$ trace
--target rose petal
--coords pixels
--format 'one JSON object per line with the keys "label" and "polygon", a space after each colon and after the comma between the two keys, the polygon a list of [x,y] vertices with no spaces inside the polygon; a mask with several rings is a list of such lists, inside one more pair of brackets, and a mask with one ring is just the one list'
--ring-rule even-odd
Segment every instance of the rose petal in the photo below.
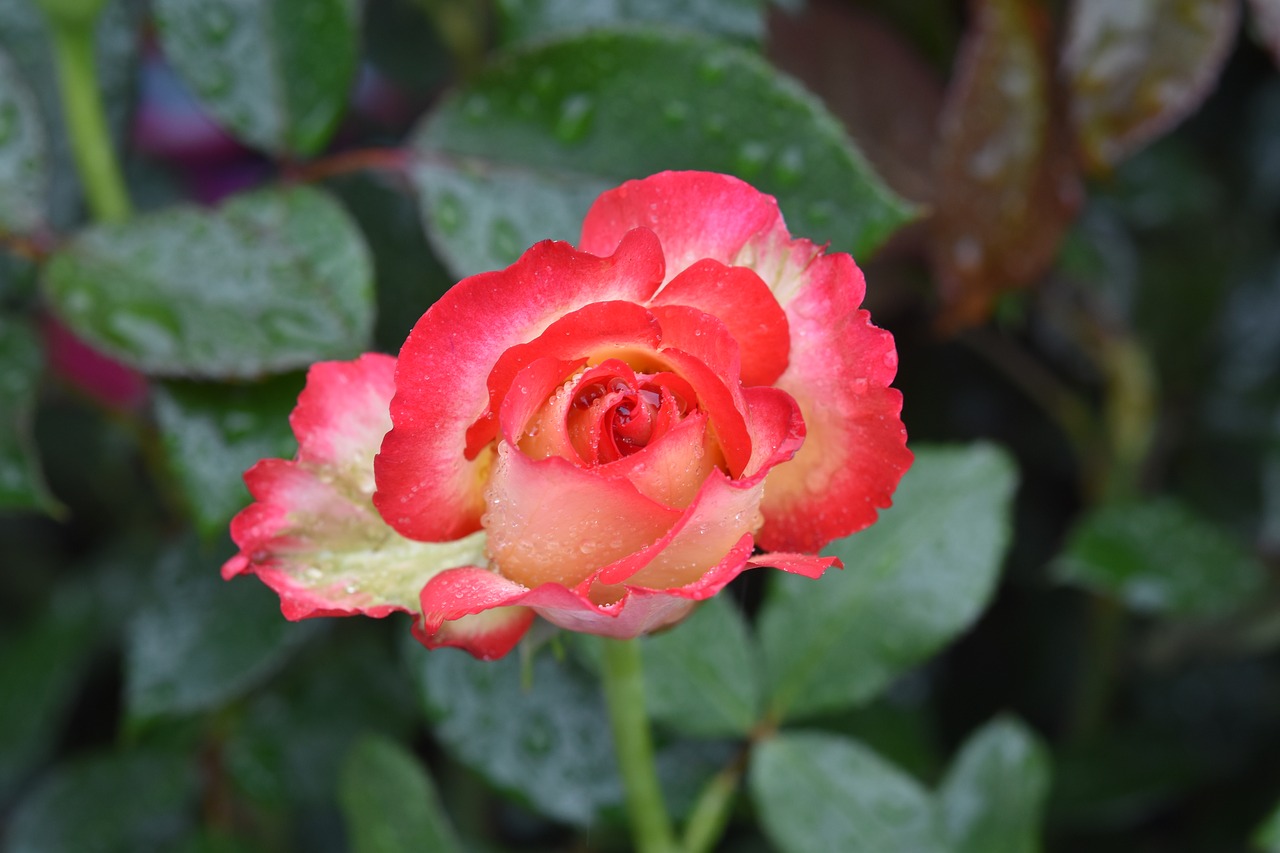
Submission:
{"label": "rose petal", "polygon": [[370,502],[373,485],[370,469],[380,439],[391,423],[386,409],[392,394],[393,358],[369,354],[351,362],[325,362],[312,367],[291,421],[300,444],[296,460],[263,459],[245,474],[245,482],[256,501],[231,520],[231,535],[242,551],[223,566],[223,576],[253,573],[280,595],[283,614],[289,619],[361,613],[379,618],[395,611],[416,611],[421,586],[439,570],[482,562],[486,537],[479,533],[454,542],[427,544],[404,539],[384,523]]}
{"label": "rose petal", "polygon": [[724,460],[718,448],[707,436],[707,417],[699,412],[693,412],[654,442],[640,451],[596,470],[603,476],[624,477],[643,495],[669,508],[683,510],[695,499],[707,477]]}
{"label": "rose petal", "polygon": [[417,323],[401,351],[396,373],[396,394],[390,406],[393,427],[384,440],[374,466],[378,489],[373,500],[386,521],[407,537],[430,541],[448,541],[479,529],[484,506],[484,475],[493,458],[487,452],[470,461],[464,456],[466,430],[485,413],[489,398],[487,381],[490,370],[510,347],[532,340],[557,319],[588,304],[603,301],[646,302],[661,283],[664,267],[661,248],[651,232],[637,230],[625,238],[610,257],[600,257],[576,251],[566,244],[548,241],[535,245],[507,270],[469,277],[448,291]]}
{"label": "rose petal", "polygon": [[667,281],[706,257],[728,265],[750,238],[773,227],[782,220],[775,200],[736,178],[722,174],[686,171],[668,171],[640,180],[629,181],[602,194],[593,204],[585,218],[580,242],[581,250],[598,254],[611,252],[629,231],[638,227],[648,228],[658,235],[666,259]]}
{"label": "rose petal", "polygon": [[750,478],[769,471],[773,466],[792,459],[806,439],[806,426],[798,404],[789,394],[777,388],[765,387],[743,388],[743,394],[747,407],[747,424],[752,444],[752,456],[743,473],[744,478]]}
{"label": "rose petal", "polygon": [[619,352],[634,351],[647,352],[656,350],[660,340],[660,329],[656,318],[646,309],[633,303],[615,301],[591,304],[558,319],[532,341],[514,346],[500,355],[488,378],[490,409],[467,432],[467,453],[473,456],[477,449],[495,438],[498,432],[496,415],[519,372],[536,359],[551,358],[562,362],[597,361]]}
{"label": "rose petal", "polygon": [[819,578],[829,567],[844,568],[841,560],[836,557],[805,554],[773,552],[759,555],[748,560],[748,568],[773,568],[814,579]]}
{"label": "rose petal", "polygon": [[[525,634],[535,618],[534,610],[522,607],[497,607],[470,615],[466,615],[442,624],[429,634],[420,623],[415,623],[413,630],[414,636],[429,649],[445,647],[461,648],[481,660],[496,660],[506,655]],[[484,570],[472,567],[476,571],[492,574]]]}
{"label": "rose petal", "polygon": [[552,582],[574,587],[599,568],[638,551],[660,539],[680,517],[680,513],[643,496],[626,479],[604,477],[559,457],[532,460],[502,441],[489,480],[485,526],[489,532],[489,555],[494,565],[507,578],[530,587]]}
{"label": "rose petal", "polygon": [[703,259],[684,270],[658,292],[652,301],[653,305],[681,305],[693,307],[722,321],[738,345],[741,358],[741,382],[748,386],[772,384],[787,367],[790,342],[787,317],[766,284],[751,270],[741,267],[730,267],[713,260]]}

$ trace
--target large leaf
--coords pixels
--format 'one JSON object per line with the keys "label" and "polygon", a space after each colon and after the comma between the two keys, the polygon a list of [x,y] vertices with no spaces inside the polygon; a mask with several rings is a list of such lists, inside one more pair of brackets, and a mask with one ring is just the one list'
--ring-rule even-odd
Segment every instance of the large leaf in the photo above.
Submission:
{"label": "large leaf", "polygon": [[758,722],[760,709],[760,691],[757,649],[740,612],[725,596],[707,600],[689,619],[673,629],[645,639],[642,646],[648,710],[654,719],[681,733],[704,737],[746,735]]}
{"label": "large leaf", "polygon": [[541,813],[574,824],[589,825],[602,807],[619,803],[621,796],[608,719],[598,685],[568,661],[557,661],[545,653],[533,660],[529,683],[524,683],[517,654],[495,662],[482,662],[455,650],[424,651],[419,648],[410,651],[419,676],[428,714],[434,721],[433,733],[457,759],[476,770],[496,786],[518,796]]}
{"label": "large leaf", "polygon": [[0,231],[32,231],[42,225],[47,218],[45,211],[48,196],[49,160],[44,130],[35,97],[20,77],[16,67],[4,51],[0,49]]}
{"label": "large leaf", "polygon": [[5,837],[7,853],[84,853],[90,851],[170,850],[193,822],[198,786],[196,768],[185,756],[139,751],[124,754],[94,756],[61,766],[28,793],[16,809]]}
{"label": "large leaf", "polygon": [[162,46],[171,61],[213,116],[241,139],[276,154],[313,155],[327,142],[345,106],[355,73],[359,49],[356,3],[351,0],[156,0],[156,10]]}
{"label": "large leaf", "polygon": [[840,556],[847,568],[814,581],[776,574],[760,618],[760,636],[765,655],[770,711],[775,716],[801,716],[851,706],[871,699],[897,675],[922,662],[972,624],[992,594],[1010,534],[1010,505],[1016,479],[1014,466],[1006,454],[993,446],[977,445],[965,448],[916,449],[916,460],[894,495],[894,504],[872,528],[834,543],[827,551]]}
{"label": "large leaf", "polygon": [[1059,578],[1119,599],[1135,610],[1189,617],[1223,616],[1252,602],[1265,577],[1265,567],[1232,536],[1169,498],[1140,503],[1102,506],[1085,517],[1072,532],[1063,553],[1054,563]]}
{"label": "large leaf", "polygon": [[999,718],[987,724],[968,739],[948,771],[938,791],[938,803],[944,832],[954,853],[1036,853],[1040,850],[1041,819],[1050,784],[1050,760],[1046,749],[1033,732],[1012,718]]}
{"label": "large leaf", "polygon": [[529,41],[582,30],[625,25],[631,23],[655,23],[741,39],[759,41],[765,33],[765,0],[608,0],[601,2],[584,3],[579,0],[499,0],[499,7],[504,18],[506,39],[513,41]]}
{"label": "large leaf", "polygon": [[258,383],[239,385],[187,382],[169,382],[157,385],[155,392],[156,415],[163,434],[168,459],[199,529],[207,536],[222,530],[233,515],[249,503],[250,497],[241,475],[261,458],[291,458],[297,447],[287,420],[305,380],[300,374],[289,374]]}
{"label": "large leaf", "polygon": [[1082,151],[1090,167],[1104,171],[1166,131],[1197,108],[1210,91],[1228,55],[1239,23],[1239,0],[1175,0],[1157,3],[1152,0],[1118,3],[1113,0],[1074,0],[1069,17],[1063,59],[1072,92],[1072,115]]}
{"label": "large leaf", "polygon": [[373,320],[372,264],[358,229],[341,208],[318,190],[299,187],[267,190],[241,196],[210,212],[182,206],[116,225],[99,226],[81,233],[51,259],[45,274],[46,291],[59,315],[78,335],[105,352],[144,371],[161,375],[235,379],[299,368],[319,359],[353,357],[367,345]]}
{"label": "large leaf", "polygon": [[32,431],[38,387],[44,364],[39,340],[34,332],[23,322],[0,315],[0,400],[0,510],[25,509],[50,509],[55,505],[46,487],[39,467]]}
{"label": "large leaf", "polygon": [[965,326],[985,320],[1000,292],[1031,283],[1047,269],[1082,198],[1069,138],[1053,98],[1043,11],[1028,0],[981,0],[974,5],[976,13],[961,48],[940,121],[940,131],[933,156],[936,184],[932,255],[949,326]]}
{"label": "large leaf", "polygon": [[398,743],[383,736],[367,735],[354,744],[343,766],[339,794],[347,827],[350,849],[355,853],[410,853],[427,850],[443,853],[460,853],[462,848],[440,802],[434,785],[419,760]]}
{"label": "large leaf", "polygon": [[938,818],[931,796],[918,783],[862,745],[845,737],[808,732],[786,732],[757,746],[750,765],[750,789],[764,827],[771,840],[785,853],[886,853],[891,850],[915,853],[943,853],[948,850],[942,839]]}
{"label": "large leaf", "polygon": [[668,32],[631,31],[593,33],[544,45],[511,56],[444,101],[413,136],[418,159],[414,173],[430,235],[456,273],[469,274],[510,264],[530,244],[546,237],[577,241],[583,215],[596,195],[618,183],[666,169],[700,169],[733,173],[778,197],[792,233],[863,255],[870,252],[910,216],[905,205],[880,181],[837,123],[813,97],[752,53],[701,36]]}
{"label": "large leaf", "polygon": [[128,716],[136,722],[164,714],[188,713],[213,707],[241,694],[277,669],[301,642],[314,634],[315,623],[293,624],[280,617],[276,596],[259,583],[224,583],[218,575],[216,554],[203,553],[188,541],[171,548],[159,561],[150,597],[129,623],[125,652],[125,696]]}
{"label": "large leaf", "polygon": [[1255,846],[1266,853],[1280,853],[1280,802],[1259,828],[1252,839]]}

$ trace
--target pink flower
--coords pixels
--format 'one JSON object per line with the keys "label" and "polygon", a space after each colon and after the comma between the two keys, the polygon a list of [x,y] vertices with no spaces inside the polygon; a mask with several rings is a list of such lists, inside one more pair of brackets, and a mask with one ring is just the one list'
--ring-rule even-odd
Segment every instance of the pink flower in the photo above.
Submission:
{"label": "pink flower", "polygon": [[301,447],[295,461],[263,460],[245,475],[256,501],[231,523],[241,553],[224,566],[224,577],[252,571],[280,594],[286,617],[403,611],[418,614],[414,631],[427,646],[460,646],[481,657],[501,657],[524,635],[535,613],[566,629],[627,638],[674,623],[748,567],[770,566],[816,578],[837,560],[814,555],[824,544],[872,524],[910,463],[897,391],[889,387],[897,368],[893,340],[860,309],[865,283],[852,258],[789,237],[774,200],[728,175],[668,172],[602,194],[586,217],[580,248],[549,241],[534,245],[510,268],[462,280],[419,320],[396,360],[380,355],[314,366],[291,422]]}

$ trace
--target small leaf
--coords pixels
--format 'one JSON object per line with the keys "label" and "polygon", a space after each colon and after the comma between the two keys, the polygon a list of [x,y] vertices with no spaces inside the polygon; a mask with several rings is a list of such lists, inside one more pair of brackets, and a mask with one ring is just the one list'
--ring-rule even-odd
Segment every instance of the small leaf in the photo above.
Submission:
{"label": "small leaf", "polygon": [[125,754],[93,756],[57,767],[16,806],[5,839],[7,853],[83,853],[89,851],[169,850],[193,824],[198,788],[197,770],[185,756],[138,751]]}
{"label": "small leaf", "polygon": [[1117,3],[1112,0],[1074,0],[1068,19],[1063,62],[1072,92],[1072,115],[1080,145],[1089,167],[1104,172],[1143,146],[1162,135],[1197,108],[1211,90],[1233,44],[1240,13],[1239,0],[1174,0],[1168,3]]}
{"label": "small leaf", "polygon": [[211,212],[181,206],[117,225],[98,226],[83,232],[48,262],[44,281],[47,294],[66,325],[91,344],[140,370],[160,375],[205,378],[242,378],[300,368],[316,360],[350,358],[366,347],[373,321],[372,263],[358,230],[343,210],[317,189],[271,189],[240,196]]}
{"label": "small leaf", "polygon": [[1034,733],[1013,718],[999,718],[986,725],[967,740],[942,781],[938,794],[942,824],[953,853],[1037,853],[1040,849],[1041,819],[1050,784],[1050,760],[1046,749]]}
{"label": "small leaf", "polygon": [[910,851],[914,853],[943,853],[949,848],[943,843],[933,799],[917,782],[856,741],[834,735],[805,732],[787,732],[760,744],[752,755],[749,780],[752,795],[768,837],[785,853],[828,853],[885,853],[889,851]]}
{"label": "small leaf", "polygon": [[257,583],[226,584],[218,575],[216,555],[200,553],[190,541],[171,548],[159,561],[150,598],[129,623],[125,649],[125,697],[128,717],[136,723],[165,714],[191,713],[213,707],[241,694],[277,669],[299,644],[314,634],[316,623],[294,624],[281,619],[275,595]]}
{"label": "small leaf", "polygon": [[156,12],[162,46],[169,59],[214,117],[245,142],[279,155],[311,155],[320,150],[329,139],[347,101],[359,58],[357,4],[351,0],[156,0]]}
{"label": "small leaf", "polygon": [[1069,139],[1054,104],[1043,13],[1026,0],[979,0],[970,30],[960,49],[956,72],[946,97],[934,157],[936,181],[932,256],[946,312],[943,324],[953,328],[982,322],[989,314],[996,297],[1004,291],[1029,284],[1046,271],[1082,199]]}
{"label": "small leaf", "polygon": [[367,735],[355,743],[349,752],[342,771],[339,795],[346,823],[350,848],[354,853],[409,853],[426,850],[442,853],[460,853],[462,848],[442,806],[433,783],[418,759],[397,742],[383,736]]}
{"label": "small leaf", "polygon": [[607,3],[583,3],[578,0],[498,0],[504,23],[504,36],[507,41],[534,41],[573,32],[643,23],[657,24],[749,41],[759,42],[765,34],[765,2],[761,0],[623,0]]}
{"label": "small leaf", "polygon": [[49,176],[48,150],[35,96],[20,77],[16,67],[6,54],[0,49],[0,231],[25,232],[35,230],[45,223]]}
{"label": "small leaf", "polygon": [[168,457],[200,532],[207,536],[222,531],[233,515],[251,501],[242,478],[243,472],[262,458],[290,458],[297,449],[288,420],[305,380],[300,374],[289,374],[254,384],[238,385],[186,382],[164,382],[155,387],[156,416],[163,434]]}
{"label": "small leaf", "polygon": [[0,314],[0,510],[34,509],[53,510],[56,504],[45,485],[39,466],[32,431],[38,387],[44,365],[40,343],[35,333],[27,325]]}
{"label": "small leaf", "polygon": [[413,136],[419,160],[414,171],[429,235],[454,271],[464,275],[508,265],[530,244],[548,237],[576,242],[583,215],[597,194],[624,181],[666,169],[701,169],[732,173],[777,196],[792,233],[820,242],[831,241],[837,250],[869,254],[911,215],[908,207],[883,184],[825,109],[808,93],[753,54],[701,36],[671,32],[597,32],[534,47],[488,69],[469,86],[443,102]]}
{"label": "small leaf", "polygon": [[541,813],[575,825],[590,825],[602,807],[619,804],[621,795],[608,719],[597,683],[567,661],[557,661],[544,653],[533,660],[529,684],[522,681],[521,662],[516,654],[493,662],[478,661],[463,652],[410,650],[435,735],[455,758],[477,771],[497,787],[515,795]]}
{"label": "small leaf", "polygon": [[1265,853],[1280,853],[1280,802],[1258,829],[1252,839],[1254,846]]}
{"label": "small leaf", "polygon": [[1010,507],[1017,475],[1008,454],[987,444],[964,448],[917,448],[915,463],[902,480],[890,509],[869,529],[834,543],[827,552],[840,556],[847,568],[816,581],[776,575],[760,616],[760,636],[766,663],[768,703],[774,716],[798,717],[848,707],[870,700],[900,674],[928,658],[972,624],[993,593],[1010,535]]}
{"label": "small leaf", "polygon": [[746,735],[759,720],[760,690],[754,642],[738,609],[721,595],[702,603],[695,613],[677,627],[642,641],[648,709],[654,719],[683,734],[705,737]]}
{"label": "small leaf", "polygon": [[1265,568],[1236,539],[1172,499],[1161,499],[1137,504],[1107,505],[1093,511],[1076,526],[1054,567],[1058,578],[1118,599],[1137,611],[1187,617],[1222,617],[1250,603],[1264,582]]}

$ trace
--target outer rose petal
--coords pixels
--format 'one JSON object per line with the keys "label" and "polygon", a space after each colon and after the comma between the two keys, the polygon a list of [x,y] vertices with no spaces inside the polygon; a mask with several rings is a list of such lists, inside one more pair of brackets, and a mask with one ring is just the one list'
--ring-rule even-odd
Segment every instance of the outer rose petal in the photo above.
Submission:
{"label": "outer rose petal", "polygon": [[790,328],[790,364],[775,384],[799,402],[809,434],[794,460],[775,469],[768,484],[764,506],[766,524],[757,537],[763,547],[810,552],[874,522],[878,509],[890,505],[892,492],[912,460],[900,418],[901,395],[889,387],[898,363],[890,334],[870,325],[868,314],[858,310],[866,288],[861,273],[847,254],[826,255],[808,240],[792,240],[773,199],[731,176],[692,172],[668,172],[625,184],[600,196],[585,219],[581,243],[584,251],[608,251],[629,229],[644,226],[656,232],[666,253],[668,279],[703,257],[753,269],[770,288],[786,313]]}
{"label": "outer rose petal", "polygon": [[256,502],[240,512],[231,523],[231,534],[242,552],[223,565],[224,578],[251,572],[279,594],[283,613],[288,619],[361,613],[379,618],[395,611],[417,611],[420,588],[436,571],[482,561],[485,542],[483,533],[448,543],[426,544],[404,539],[383,523],[370,502],[373,485],[370,469],[379,441],[391,422],[386,409],[391,395],[394,358],[368,354],[352,362],[330,362],[313,365],[291,421],[301,445],[296,460],[263,459],[246,473],[245,481]]}
{"label": "outer rose petal", "polygon": [[534,620],[535,612],[525,607],[496,607],[471,615],[467,615],[443,624],[430,634],[424,629],[421,620],[414,623],[413,632],[416,638],[430,649],[445,647],[462,648],[480,660],[496,660],[506,655],[522,638]]}
{"label": "outer rose petal", "polygon": [[626,236],[609,257],[597,257],[549,240],[535,245],[507,270],[473,276],[454,286],[420,319],[401,350],[390,414],[395,427],[386,436],[374,465],[378,489],[373,499],[384,519],[406,537],[429,541],[448,541],[479,529],[484,507],[484,475],[492,459],[488,453],[468,461],[464,454],[466,430],[485,413],[488,403],[488,372],[509,348],[534,339],[555,320],[586,305],[604,301],[646,302],[660,285],[664,268],[663,253],[652,233],[640,230]]}
{"label": "outer rose petal", "polygon": [[546,584],[529,589],[492,572],[477,568],[461,568],[442,572],[423,588],[421,603],[424,619],[423,634],[430,635],[448,628],[449,621],[500,607],[530,607],[546,620],[564,629],[623,639],[634,637],[666,626],[683,619],[697,602],[716,594],[745,568],[752,545],[747,535],[720,562],[698,580],[682,587],[662,590],[626,585],[622,598],[610,604],[596,604],[587,595],[556,584]]}

